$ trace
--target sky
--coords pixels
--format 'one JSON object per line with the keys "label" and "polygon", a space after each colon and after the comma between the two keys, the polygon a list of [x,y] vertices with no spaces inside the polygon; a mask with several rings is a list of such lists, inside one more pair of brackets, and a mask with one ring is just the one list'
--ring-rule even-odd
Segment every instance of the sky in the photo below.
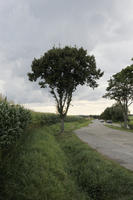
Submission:
{"label": "sky", "polygon": [[[102,98],[108,85],[107,80],[109,80],[111,76],[132,63],[131,59],[133,55],[133,0],[61,0],[5,0],[7,1],[0,0],[0,92],[8,97],[8,99],[23,105],[27,108],[42,112],[56,112],[54,99],[49,93],[48,89],[40,89],[36,82],[30,82],[28,79],[27,73],[31,71],[31,64],[34,57],[38,58],[54,46],[73,46],[82,47],[87,50],[88,55],[94,55],[96,59],[97,67],[104,71],[104,76],[98,81],[99,87],[94,90],[86,86],[79,86],[73,95],[73,99],[68,114],[82,114],[86,115],[93,114],[99,114],[104,111],[105,108],[112,105],[115,101],[104,99]],[[130,108],[131,113],[133,113],[133,104]]]}

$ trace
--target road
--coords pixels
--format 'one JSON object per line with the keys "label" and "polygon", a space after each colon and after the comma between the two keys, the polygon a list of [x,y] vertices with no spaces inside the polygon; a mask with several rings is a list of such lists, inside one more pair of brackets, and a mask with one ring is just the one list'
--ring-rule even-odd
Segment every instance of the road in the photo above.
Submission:
{"label": "road", "polygon": [[76,135],[83,141],[87,143],[88,143],[88,145],[95,149],[99,152],[116,161],[121,165],[128,169],[133,170],[133,133],[128,132],[124,131],[116,130],[109,128],[105,126],[100,122],[98,120],[94,120],[93,123],[88,126],[89,127],[84,127],[80,129],[75,131]]}

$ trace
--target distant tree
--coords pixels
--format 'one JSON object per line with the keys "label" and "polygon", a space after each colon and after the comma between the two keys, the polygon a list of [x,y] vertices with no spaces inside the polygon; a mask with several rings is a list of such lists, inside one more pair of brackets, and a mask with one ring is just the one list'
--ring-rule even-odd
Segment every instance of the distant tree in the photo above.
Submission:
{"label": "distant tree", "polygon": [[107,107],[104,111],[100,116],[101,119],[110,120],[114,121],[115,122],[119,122],[117,121],[121,122],[124,121],[123,112],[121,106],[117,103],[111,106],[112,107]]}
{"label": "distant tree", "polygon": [[50,90],[50,92],[53,96],[55,98],[57,109],[61,119],[61,132],[65,131],[64,130],[64,120],[66,116],[72,99],[72,95],[73,93],[76,89],[78,85],[82,85],[86,84],[92,88],[94,89],[94,88],[98,86],[96,80],[100,78],[103,74],[100,69],[96,69],[96,63],[95,58],[92,54],[92,56],[87,55],[87,51],[82,48],[77,49],[76,47],[69,47],[67,46],[63,48],[53,48],[48,51],[42,56],[38,59],[34,58],[34,59],[31,66],[32,72],[33,73],[28,73],[29,79],[31,81],[35,81],[39,78],[40,78],[39,82],[40,88],[44,88],[48,86]]}
{"label": "distant tree", "polygon": [[133,103],[133,65],[131,65],[121,70],[123,71],[120,72],[115,74],[108,82],[109,84],[107,88],[106,89],[107,93],[103,96],[106,98],[108,98],[116,100],[120,105],[122,109],[124,120],[124,127],[127,128],[128,116],[128,110],[129,106]]}
{"label": "distant tree", "polygon": [[111,112],[111,108],[109,107],[107,107],[102,113],[100,116],[101,119],[107,120],[111,120],[112,119]]}

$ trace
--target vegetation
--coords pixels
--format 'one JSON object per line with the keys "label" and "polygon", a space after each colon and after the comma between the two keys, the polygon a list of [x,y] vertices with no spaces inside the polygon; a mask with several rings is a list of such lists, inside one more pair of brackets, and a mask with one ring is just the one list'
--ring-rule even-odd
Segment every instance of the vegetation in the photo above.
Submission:
{"label": "vegetation", "polygon": [[112,105],[114,106],[109,107],[108,106],[100,116],[101,119],[107,120],[111,120],[115,122],[123,122],[124,121],[123,112],[121,106],[117,103],[117,104]]}
{"label": "vegetation", "polygon": [[[46,125],[48,126],[49,125],[55,124],[60,122],[60,118],[58,114],[50,113],[42,113],[31,111],[29,112],[31,112],[32,120],[32,125],[30,126],[35,127],[40,127]],[[83,117],[78,116],[74,116],[70,115],[71,116],[67,116],[65,119],[65,122],[80,121],[80,122],[84,120]]]}
{"label": "vegetation", "polygon": [[57,141],[58,141],[62,149],[66,154],[69,159],[70,172],[71,176],[75,179],[79,186],[80,186],[81,190],[88,194],[91,198],[91,200],[126,200],[132,200],[133,194],[132,188],[133,186],[133,173],[125,169],[114,162],[108,160],[88,146],[88,145],[80,141],[79,137],[78,139],[74,134],[69,133],[61,137],[57,137]]}
{"label": "vegetation", "polygon": [[104,97],[116,100],[120,105],[122,109],[124,120],[124,127],[127,128],[128,122],[128,108],[133,102],[133,65],[129,65],[131,66],[128,66],[120,72],[115,74],[108,82],[109,82],[109,85],[106,90],[107,92],[104,96]]}
{"label": "vegetation", "polygon": [[96,63],[95,58],[96,57],[87,55],[87,51],[82,48],[77,49],[76,47],[67,47],[67,46],[63,48],[55,48],[51,49],[38,59],[34,58],[34,59],[31,66],[32,72],[33,73],[28,73],[29,79],[31,81],[37,81],[38,78],[39,80],[39,84],[41,88],[49,87],[50,91],[50,92],[53,96],[56,102],[56,104],[57,110],[61,119],[61,132],[65,131],[64,130],[64,120],[67,114],[70,104],[72,100],[72,95],[73,93],[76,89],[78,85],[82,85],[86,84],[93,89],[98,86],[96,80],[98,80],[103,74],[100,69],[96,69]]}
{"label": "vegetation", "polygon": [[128,124],[129,128],[133,130],[133,116],[129,116],[129,123]]}
{"label": "vegetation", "polygon": [[133,173],[125,169],[114,162],[108,160],[92,149],[86,144],[80,141],[72,132],[75,129],[87,125],[89,121],[81,119],[80,121],[65,123],[65,133],[60,136],[58,135],[60,128],[59,124],[28,130],[23,136],[20,141],[17,141],[16,148],[5,157],[3,164],[0,168],[1,173],[0,178],[1,200],[25,200],[29,199],[34,200],[69,200],[67,199],[77,200],[132,200],[133,194]]}
{"label": "vegetation", "polygon": [[133,130],[130,129],[132,128],[128,129],[123,127],[119,127],[114,125],[105,124],[105,126],[106,126],[113,129],[118,130],[129,132],[133,133]]}
{"label": "vegetation", "polygon": [[[0,200],[13,200],[11,199],[19,200],[25,200],[29,199],[34,200],[66,200],[70,199],[77,200],[89,200],[88,195],[84,192],[81,191],[78,185],[75,181],[70,175],[69,172],[68,159],[64,152],[61,149],[58,143],[55,138],[54,134],[58,134],[59,130],[59,125],[52,126],[45,126],[41,128],[33,129],[25,133],[24,137],[17,143],[16,148],[12,153],[8,154],[4,160],[3,164],[0,170],[2,172],[0,181],[1,191]],[[75,124],[79,124],[76,121]]]}
{"label": "vegetation", "polygon": [[10,146],[16,142],[18,138],[22,135],[25,129],[29,123],[31,118],[30,113],[30,112],[22,107],[23,106],[18,105],[10,104],[5,100],[1,100],[0,103],[0,150],[7,150]]}

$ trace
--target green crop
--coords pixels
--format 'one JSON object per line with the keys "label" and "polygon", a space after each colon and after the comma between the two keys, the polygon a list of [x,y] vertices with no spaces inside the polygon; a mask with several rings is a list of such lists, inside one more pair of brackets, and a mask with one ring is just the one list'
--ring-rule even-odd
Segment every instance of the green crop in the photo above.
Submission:
{"label": "green crop", "polygon": [[17,105],[12,105],[10,104],[6,101],[1,101],[0,104],[0,148],[8,148],[11,144],[15,143],[17,139],[21,136],[24,130],[27,126],[29,123],[31,118],[30,113],[30,112],[22,107],[23,106]]}

